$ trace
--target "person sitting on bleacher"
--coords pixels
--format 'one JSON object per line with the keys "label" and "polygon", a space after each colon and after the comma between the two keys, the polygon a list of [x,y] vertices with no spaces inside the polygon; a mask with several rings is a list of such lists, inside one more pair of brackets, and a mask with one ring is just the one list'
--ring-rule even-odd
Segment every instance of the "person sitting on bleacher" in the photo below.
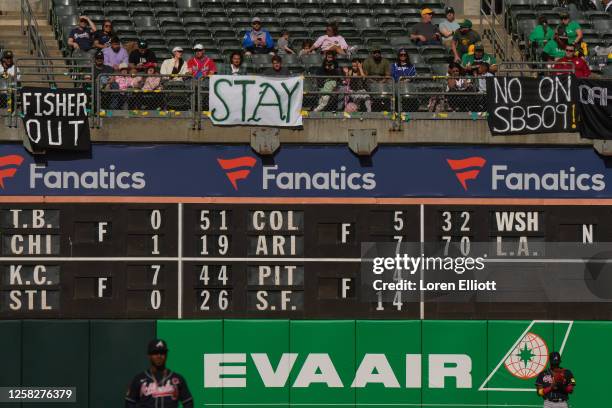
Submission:
{"label": "person sitting on bleacher", "polygon": [[452,51],[454,55],[454,62],[460,63],[464,54],[465,54],[469,51],[469,47],[481,41],[481,37],[477,32],[472,29],[472,23],[469,19],[465,19],[462,23],[461,21],[459,30],[455,32],[453,36]]}
{"label": "person sitting on bleacher", "polygon": [[230,56],[228,65],[223,67],[219,73],[223,75],[246,75],[247,71],[243,64],[243,58],[242,53],[237,51],[233,51]]}
{"label": "person sitting on bleacher", "polygon": [[473,73],[478,70],[479,65],[484,62],[488,64],[491,72],[496,72],[497,68],[496,61],[495,57],[489,54],[485,53],[484,47],[481,42],[474,45],[474,50],[473,54],[467,53],[463,55],[461,64],[464,70],[470,73]]}
{"label": "person sitting on bleacher", "polygon": [[103,26],[102,30],[98,30],[93,33],[93,47],[99,50],[110,47],[112,38],[117,35],[113,32],[112,26],[112,22],[107,19],[103,21]]}
{"label": "person sitting on bleacher", "polygon": [[255,16],[252,20],[252,30],[246,32],[242,44],[246,55],[257,54],[264,54],[273,53],[274,49],[274,42],[270,33],[266,30],[262,29],[261,19]]}
{"label": "person sitting on bleacher", "polygon": [[294,50],[290,48],[289,43],[289,31],[287,30],[283,30],[280,37],[277,42],[277,55],[295,54]]}
{"label": "person sitting on bleacher", "polygon": [[130,52],[128,60],[130,69],[135,68],[139,71],[144,71],[147,66],[152,66],[157,67],[157,59],[155,54],[152,50],[148,49],[148,44],[146,40],[140,40],[138,43],[138,48]]}
{"label": "person sitting on bleacher", "polygon": [[111,40],[111,47],[102,49],[104,56],[104,63],[112,68],[117,71],[122,64],[128,65],[128,54],[125,48],[122,46],[119,38],[115,36]]}
{"label": "person sitting on bleacher", "polygon": [[371,55],[363,63],[363,69],[366,76],[373,77],[389,77],[391,67],[390,63],[387,59],[382,57],[380,48],[376,47],[372,51]]}
{"label": "person sitting on bleacher", "polygon": [[346,92],[344,99],[344,108],[346,112],[355,112],[359,110],[359,106],[362,102],[364,104],[367,112],[372,112],[372,103],[371,98],[366,89],[366,73],[364,72],[363,65],[360,59],[355,57],[352,60],[350,67],[344,67],[343,70],[345,76],[344,85],[344,92]]}
{"label": "person sitting on bleacher", "polygon": [[279,55],[272,56],[272,65],[264,70],[263,75],[268,76],[274,76],[283,77],[290,76],[290,73],[288,69],[282,65],[282,59]]}
{"label": "person sitting on bleacher", "polygon": [[543,61],[549,61],[564,57],[565,55],[565,48],[568,43],[568,38],[564,27],[559,26],[556,31],[552,40],[549,40],[546,44],[543,50]]}
{"label": "person sitting on bleacher", "polygon": [[72,29],[69,34],[68,45],[73,51],[73,56],[77,57],[81,56],[82,58],[87,53],[93,54],[96,50],[93,46],[93,35],[96,31],[96,27],[92,20],[85,16],[80,16],[78,26]]}
{"label": "person sitting on bleacher", "polygon": [[411,77],[416,76],[416,67],[411,63],[407,49],[403,48],[399,50],[397,60],[392,64],[391,69],[391,75],[396,83],[402,77]]}
{"label": "person sitting on bleacher", "polygon": [[446,19],[439,25],[439,29],[442,37],[442,42],[447,48],[451,48],[453,35],[459,28],[459,23],[455,19],[455,12],[453,7],[447,7],[445,11]]}
{"label": "person sitting on bleacher", "polygon": [[181,76],[188,74],[187,63],[183,59],[183,49],[179,46],[177,46],[172,49],[173,57],[165,60],[163,62],[160,69],[160,73],[163,75],[170,75],[175,76],[173,80],[181,81],[185,79]]}
{"label": "person sitting on bleacher", "polygon": [[421,12],[421,21],[413,26],[412,31],[410,35],[410,39],[420,46],[425,45],[441,45],[441,34],[437,26],[432,24],[433,12],[430,8],[424,8]]}
{"label": "person sitting on bleacher", "polygon": [[570,16],[568,12],[560,12],[561,23],[558,27],[564,27],[568,39],[568,43],[574,45],[575,47],[579,47],[583,37],[583,33],[580,25],[578,22],[570,20]]}
{"label": "person sitting on bleacher", "polygon": [[553,39],[555,31],[548,23],[546,16],[538,16],[538,23],[531,32],[529,36],[529,40],[532,44],[532,46],[536,46],[542,49],[549,40]]}
{"label": "person sitting on bleacher", "polygon": [[201,44],[196,44],[193,49],[195,55],[187,61],[187,68],[192,74],[195,79],[199,79],[205,77],[216,74],[217,70],[216,64],[212,59],[205,55],[204,50],[204,46]]}
{"label": "person sitting on bleacher", "polygon": [[338,54],[342,55],[348,53],[349,47],[346,41],[343,36],[339,34],[337,25],[334,23],[329,23],[326,28],[326,31],[324,35],[319,37],[310,48],[307,53],[309,53],[317,49],[320,49],[322,53],[327,53],[328,51],[332,51]]}
{"label": "person sitting on bleacher", "polygon": [[317,106],[312,110],[315,112],[319,112],[324,110],[330,102],[332,95],[331,93],[335,91],[338,85],[339,79],[338,77],[342,75],[336,57],[336,53],[333,51],[327,51],[325,54],[321,67],[317,70],[316,74],[319,78],[317,80],[321,95],[319,98]]}
{"label": "person sitting on bleacher", "polygon": [[587,78],[591,75],[591,71],[587,62],[582,56],[576,54],[575,46],[571,44],[567,44],[565,47],[565,54],[563,58],[558,59],[556,64],[552,68],[558,70],[555,74],[558,75],[562,75],[569,74],[568,69],[574,69],[575,76],[579,78]]}

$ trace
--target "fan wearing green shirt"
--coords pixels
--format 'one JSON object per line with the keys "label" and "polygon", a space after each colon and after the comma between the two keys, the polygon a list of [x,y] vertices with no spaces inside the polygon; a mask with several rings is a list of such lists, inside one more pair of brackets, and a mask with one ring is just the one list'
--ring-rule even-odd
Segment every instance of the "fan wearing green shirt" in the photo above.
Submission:
{"label": "fan wearing green shirt", "polygon": [[568,37],[564,28],[564,27],[559,26],[556,31],[552,40],[548,41],[545,46],[543,50],[543,58],[545,61],[549,61],[564,57],[565,55],[565,48],[568,43]]}
{"label": "fan wearing green shirt", "polygon": [[477,71],[480,64],[485,62],[490,66],[490,71],[494,73],[497,69],[495,57],[489,54],[485,53],[484,47],[481,43],[477,43],[474,48],[474,52],[471,56],[468,52],[462,56],[462,60],[461,64],[463,68],[467,71]]}
{"label": "fan wearing green shirt", "polygon": [[549,40],[553,39],[555,33],[553,28],[549,26],[547,20],[546,16],[538,16],[538,25],[536,25],[532,31],[529,36],[529,41],[536,44],[540,47],[543,47]]}
{"label": "fan wearing green shirt", "polygon": [[568,38],[568,44],[572,44],[576,47],[578,47],[583,37],[583,33],[581,27],[579,23],[575,21],[570,21],[570,17],[569,13],[565,12],[560,13],[561,22],[560,27],[564,27]]}

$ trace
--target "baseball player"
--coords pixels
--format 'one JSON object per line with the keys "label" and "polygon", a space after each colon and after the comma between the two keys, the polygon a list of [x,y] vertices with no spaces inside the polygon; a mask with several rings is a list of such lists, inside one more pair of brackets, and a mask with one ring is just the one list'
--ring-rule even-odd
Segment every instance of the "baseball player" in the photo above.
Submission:
{"label": "baseball player", "polygon": [[183,408],[194,408],[193,398],[183,377],[177,373],[171,371],[165,366],[167,357],[168,350],[166,342],[160,339],[155,339],[148,343],[148,354],[151,365],[149,369],[135,376],[129,386],[125,399],[125,408],[178,408],[181,401]]}
{"label": "baseball player", "polygon": [[572,393],[576,383],[574,376],[570,370],[560,367],[561,355],[557,352],[553,352],[549,354],[550,367],[539,374],[536,381],[536,386],[538,395],[544,398],[544,408],[568,408],[568,404],[569,394]]}

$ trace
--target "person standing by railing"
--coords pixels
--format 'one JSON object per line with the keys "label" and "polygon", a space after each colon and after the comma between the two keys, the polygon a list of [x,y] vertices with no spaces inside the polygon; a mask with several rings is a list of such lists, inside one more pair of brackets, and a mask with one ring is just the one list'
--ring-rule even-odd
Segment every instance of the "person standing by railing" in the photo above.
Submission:
{"label": "person standing by railing", "polygon": [[21,79],[20,70],[14,65],[13,58],[13,52],[7,49],[2,55],[0,67],[0,108],[6,108],[8,105],[8,101],[9,89],[15,82],[19,82]]}

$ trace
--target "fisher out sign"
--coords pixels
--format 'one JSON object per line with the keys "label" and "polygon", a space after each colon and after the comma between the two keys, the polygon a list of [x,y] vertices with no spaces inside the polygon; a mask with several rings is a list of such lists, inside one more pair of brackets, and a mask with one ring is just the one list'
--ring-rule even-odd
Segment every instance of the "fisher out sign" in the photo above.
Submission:
{"label": "fisher out sign", "polygon": [[530,134],[568,132],[577,132],[577,114],[573,96],[573,83],[576,79],[571,75],[557,76],[534,78],[512,77],[491,77],[487,79],[488,122],[491,133],[495,135]]}
{"label": "fisher out sign", "polygon": [[278,78],[259,76],[214,75],[210,81],[209,96],[210,117],[214,125],[236,125],[294,127],[302,125],[301,113],[303,96],[303,77],[294,77]]}
{"label": "fisher out sign", "polygon": [[38,151],[51,149],[68,150],[90,150],[90,138],[87,114],[88,96],[83,89],[57,89],[24,87],[21,93],[21,98],[23,113],[23,121],[26,135],[33,150]]}

